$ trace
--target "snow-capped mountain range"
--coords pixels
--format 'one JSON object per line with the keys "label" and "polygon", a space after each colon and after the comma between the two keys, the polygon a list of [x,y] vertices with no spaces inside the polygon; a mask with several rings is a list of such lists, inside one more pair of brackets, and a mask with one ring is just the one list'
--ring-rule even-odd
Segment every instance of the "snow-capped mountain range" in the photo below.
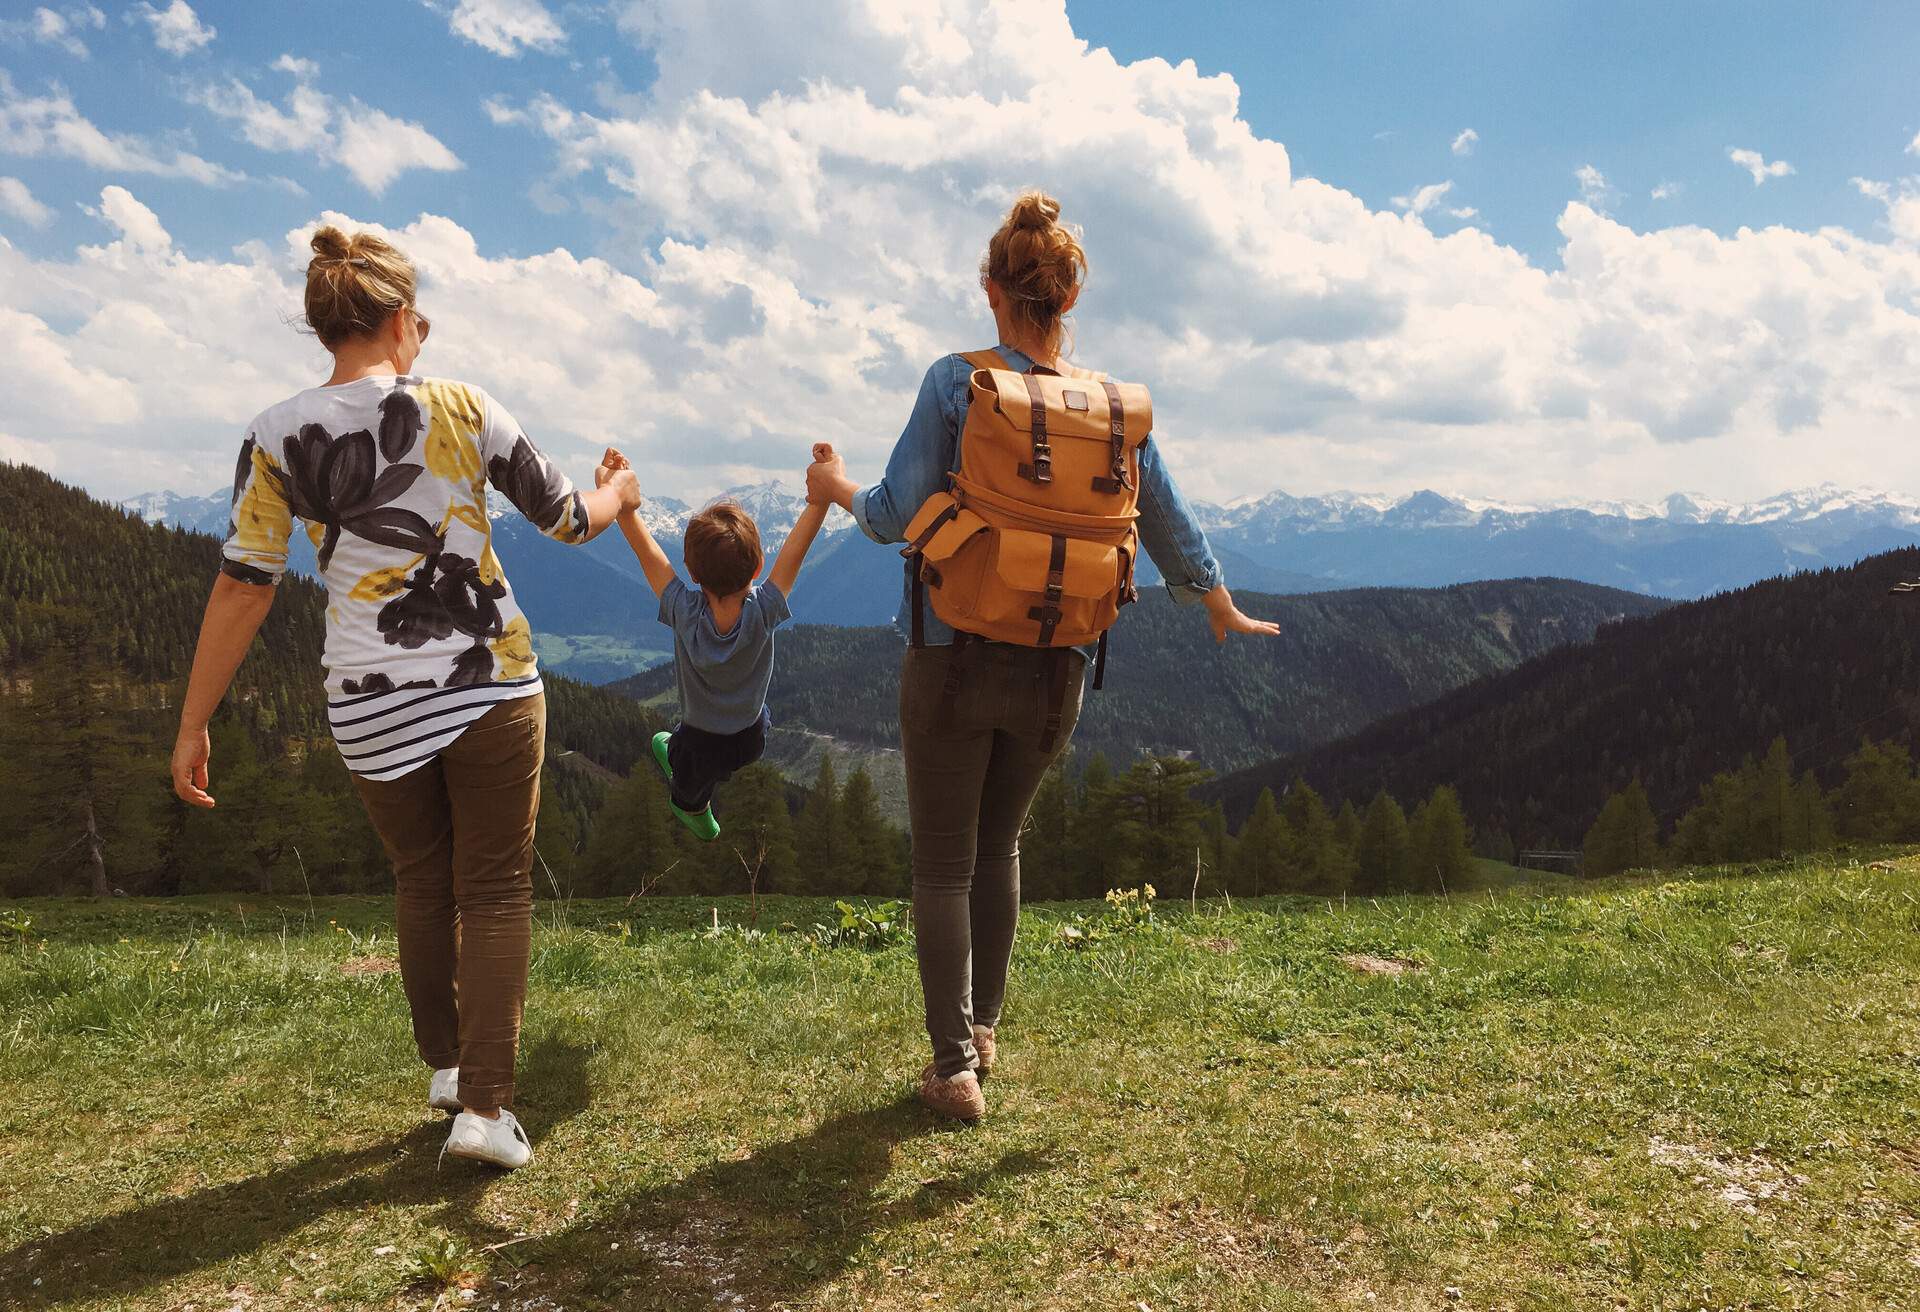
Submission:
{"label": "snow-capped mountain range", "polygon": [[[1736,588],[1773,575],[1852,562],[1866,555],[1920,543],[1920,499],[1825,484],[1742,504],[1677,493],[1659,502],[1587,501],[1532,506],[1422,491],[1402,496],[1344,492],[1300,497],[1278,492],[1195,508],[1229,580],[1240,591],[1294,593],[1377,586],[1433,587],[1484,579],[1539,576],[1570,578],[1645,594],[1684,599]],[[653,642],[653,601],[636,562],[618,533],[605,534],[582,551],[544,540],[498,495],[490,497],[498,551],[537,631],[565,637],[623,633],[636,642]],[[803,621],[843,625],[888,623],[899,605],[902,565],[895,549],[875,546],[838,514],[829,523],[791,600]],[[146,519],[223,534],[229,514],[225,492],[199,497],[162,492],[121,503]],[[784,540],[805,503],[801,487],[772,481],[725,492],[755,516],[769,554]],[[649,499],[642,515],[675,559],[691,506],[663,496]],[[304,534],[294,534],[292,568],[310,572],[313,554]],[[1151,560],[1141,560],[1143,582],[1156,579]]]}
{"label": "snow-capped mountain range", "polygon": [[[1508,529],[1549,516],[1581,515],[1628,522],[1657,521],[1672,524],[1758,525],[1807,523],[1837,517],[1892,526],[1920,527],[1920,499],[1867,490],[1847,490],[1828,483],[1745,503],[1727,502],[1678,491],[1661,501],[1575,500],[1527,504],[1422,491],[1403,495],[1345,492],[1296,497],[1280,490],[1218,504],[1195,500],[1195,511],[1209,532],[1320,531],[1386,526],[1407,529],[1483,526]],[[224,491],[201,497],[164,490],[126,499],[118,504],[149,522],[216,531],[225,525],[229,501]],[[804,490],[781,480],[727,489],[716,497],[740,503],[775,540],[790,530],[804,504]],[[655,534],[679,538],[694,507],[672,497],[649,497],[641,514]],[[495,520],[515,512],[500,493],[489,491],[489,514]]]}

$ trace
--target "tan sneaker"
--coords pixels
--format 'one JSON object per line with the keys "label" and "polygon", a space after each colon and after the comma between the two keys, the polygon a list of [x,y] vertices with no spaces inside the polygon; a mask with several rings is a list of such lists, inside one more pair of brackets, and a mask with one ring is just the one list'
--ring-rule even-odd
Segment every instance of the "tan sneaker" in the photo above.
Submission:
{"label": "tan sneaker", "polygon": [[977,1074],[983,1077],[991,1073],[995,1063],[997,1048],[994,1028],[977,1025],[972,1025],[972,1037],[978,1060]]}
{"label": "tan sneaker", "polygon": [[952,1119],[969,1122],[978,1121],[985,1114],[986,1104],[974,1071],[964,1071],[953,1077],[941,1078],[930,1063],[922,1072],[918,1092],[920,1100],[933,1111]]}

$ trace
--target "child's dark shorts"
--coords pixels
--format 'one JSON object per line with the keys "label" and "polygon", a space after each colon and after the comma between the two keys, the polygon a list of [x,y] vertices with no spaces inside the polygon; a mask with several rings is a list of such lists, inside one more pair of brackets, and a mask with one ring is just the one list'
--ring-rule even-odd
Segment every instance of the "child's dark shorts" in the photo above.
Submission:
{"label": "child's dark shorts", "polygon": [[683,724],[676,727],[669,740],[668,759],[672,774],[671,794],[676,807],[694,814],[709,806],[716,787],[738,771],[759,760],[764,753],[771,718],[767,709],[763,707],[759,721],[747,728],[733,733],[716,733]]}

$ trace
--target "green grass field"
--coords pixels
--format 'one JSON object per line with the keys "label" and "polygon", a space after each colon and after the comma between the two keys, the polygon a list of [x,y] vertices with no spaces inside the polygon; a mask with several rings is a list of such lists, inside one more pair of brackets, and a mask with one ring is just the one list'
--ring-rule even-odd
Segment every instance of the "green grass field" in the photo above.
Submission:
{"label": "green grass field", "polygon": [[[1535,885],[1453,899],[1161,906],[1153,924],[1069,948],[1055,931],[1082,907],[1038,907],[1026,919],[988,1121],[972,1129],[935,1123],[908,1096],[923,1055],[911,945],[825,948],[796,932],[706,935],[709,904],[678,900],[541,907],[519,1105],[538,1143],[535,1164],[511,1177],[436,1157],[445,1123],[426,1114],[382,900],[12,903],[1,907],[0,1061],[0,1308],[284,1308],[1481,1308],[1912,1308],[1920,1297],[1920,858],[1874,868],[1807,865],[1667,880]],[[820,904],[766,903],[761,927],[820,919]],[[1357,953],[1404,973],[1356,970]]]}

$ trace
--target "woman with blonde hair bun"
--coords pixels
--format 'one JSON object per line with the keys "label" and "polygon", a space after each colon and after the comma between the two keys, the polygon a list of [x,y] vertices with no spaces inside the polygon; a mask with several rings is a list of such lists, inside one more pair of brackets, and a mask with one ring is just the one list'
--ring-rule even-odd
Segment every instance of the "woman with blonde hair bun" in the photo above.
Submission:
{"label": "woman with blonde hair bun", "polygon": [[305,289],[306,324],[333,358],[328,379],[262,411],[249,426],[235,469],[231,526],[199,636],[172,761],[174,791],[189,804],[210,808],[208,722],[273,602],[296,517],[304,522],[329,599],[323,661],[332,734],[395,870],[399,961],[419,1053],[431,1070],[430,1107],[456,1114],[445,1151],[512,1169],[530,1160],[532,1144],[510,1109],[529,962],[532,847],[545,735],[545,705],[529,627],[492,547],[484,489],[490,483],[546,535],[564,543],[585,543],[641,498],[633,473],[601,471],[603,487],[581,492],[534,446],[505,409],[479,387],[411,372],[432,327],[416,306],[415,268],[401,251],[372,232],[347,235],[329,225],[313,233]]}
{"label": "woman with blonde hair bun", "polygon": [[[900,715],[912,838],[913,911],[932,1062],[920,1073],[919,1097],[939,1114],[974,1121],[986,1111],[978,1078],[992,1071],[1019,906],[1019,836],[1043,776],[1065,748],[1078,714],[1087,652],[1051,646],[1067,546],[1056,532],[1045,605],[1025,613],[1044,617],[1034,643],[977,637],[923,611],[921,588],[941,586],[937,570],[911,565],[900,621],[913,632],[901,671]],[[1112,467],[1092,480],[1096,491],[1118,495],[1125,542],[1135,530],[1176,601],[1203,603],[1215,636],[1277,633],[1277,626],[1248,618],[1235,605],[1202,530],[1136,413],[1135,428],[1122,433],[1120,384],[1064,364],[1067,314],[1075,307],[1088,269],[1077,232],[1061,222],[1059,202],[1039,191],[1020,195],[992,236],[980,266],[980,282],[998,334],[993,351],[946,355],[932,365],[880,482],[862,488],[837,456],[808,469],[809,498],[836,501],[878,543],[906,542],[909,524],[921,519],[909,554],[920,550],[950,520],[969,533],[952,510],[930,513],[943,493],[961,487],[962,438],[977,391],[1005,383],[1025,386],[1006,398],[1009,408],[1030,416],[1043,393],[1041,377],[1067,374],[1089,382],[1058,395],[1071,413],[1112,416]],[[1032,463],[1019,465],[1019,476],[1046,485],[1065,454],[1034,421]],[[1122,555],[1123,590],[1130,599],[1130,560]],[[1105,429],[1094,447],[1104,461]]]}

